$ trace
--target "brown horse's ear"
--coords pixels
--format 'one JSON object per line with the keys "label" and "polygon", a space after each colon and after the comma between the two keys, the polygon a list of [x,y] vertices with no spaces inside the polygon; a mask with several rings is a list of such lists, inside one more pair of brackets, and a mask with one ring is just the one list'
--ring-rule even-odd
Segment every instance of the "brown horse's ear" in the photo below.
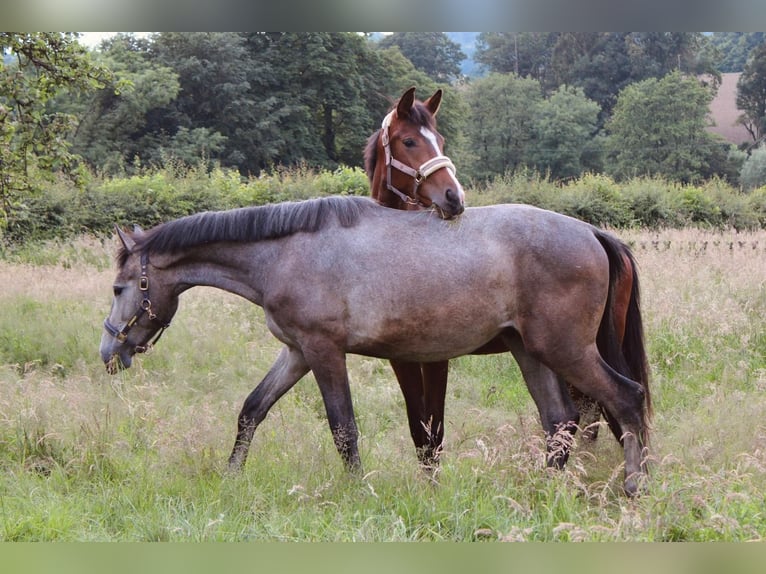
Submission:
{"label": "brown horse's ear", "polygon": [[437,91],[429,98],[423,103],[429,110],[434,117],[437,113],[440,106],[443,93],[441,89],[437,89]]}
{"label": "brown horse's ear", "polygon": [[414,86],[410,88],[402,95],[397,104],[397,116],[402,118],[408,116],[414,102],[415,87]]}
{"label": "brown horse's ear", "polygon": [[126,249],[130,254],[135,247],[135,242],[130,236],[117,226],[114,227],[125,249]]}

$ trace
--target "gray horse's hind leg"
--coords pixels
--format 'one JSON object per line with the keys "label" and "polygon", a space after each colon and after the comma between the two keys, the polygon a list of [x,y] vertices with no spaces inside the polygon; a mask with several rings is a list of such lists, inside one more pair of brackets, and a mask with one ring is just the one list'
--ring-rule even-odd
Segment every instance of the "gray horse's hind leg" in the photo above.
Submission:
{"label": "gray horse's hind leg", "polygon": [[261,423],[272,406],[310,370],[300,350],[286,346],[282,350],[269,371],[264,378],[249,395],[245,401],[238,419],[238,430],[235,444],[229,459],[229,469],[233,471],[241,470],[245,462],[256,427]]}
{"label": "gray horse's hind leg", "polygon": [[503,337],[519,365],[527,387],[537,407],[546,436],[547,448],[547,465],[562,469],[568,460],[579,418],[579,413],[571,398],[566,386],[555,373],[525,350],[521,340],[517,333],[508,333]]}
{"label": "gray horse's hind leg", "polygon": [[646,472],[644,460],[644,443],[647,432],[645,425],[645,392],[640,384],[619,374],[603,360],[594,344],[586,349],[580,358],[561,367],[560,374],[573,385],[600,403],[619,426],[625,457],[625,474],[624,489],[627,495],[632,496],[638,493],[639,485]]}

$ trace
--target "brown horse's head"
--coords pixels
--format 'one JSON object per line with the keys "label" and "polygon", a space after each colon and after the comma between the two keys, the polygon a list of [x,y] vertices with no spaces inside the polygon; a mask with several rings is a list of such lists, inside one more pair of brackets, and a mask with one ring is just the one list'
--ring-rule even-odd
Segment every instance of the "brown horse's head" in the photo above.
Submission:
{"label": "brown horse's head", "polygon": [[455,174],[456,170],[449,158],[443,154],[444,138],[436,131],[435,116],[441,103],[442,91],[438,90],[423,103],[414,99],[415,87],[406,91],[382,122],[381,129],[375,132],[368,142],[365,152],[365,168],[370,179],[373,198],[386,206],[407,209],[435,208],[443,219],[452,219],[464,211],[464,192]]}

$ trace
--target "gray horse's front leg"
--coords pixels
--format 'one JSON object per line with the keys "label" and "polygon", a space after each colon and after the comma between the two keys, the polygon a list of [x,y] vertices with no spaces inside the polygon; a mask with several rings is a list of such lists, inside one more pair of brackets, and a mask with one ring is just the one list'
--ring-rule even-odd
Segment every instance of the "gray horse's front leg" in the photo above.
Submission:
{"label": "gray horse's front leg", "polygon": [[324,403],[329,424],[335,445],[348,470],[355,473],[361,473],[362,467],[358,449],[358,431],[354,414],[346,365],[345,353],[339,348],[333,345],[328,341],[324,340],[312,346],[304,345],[304,352],[307,362],[310,366],[319,387]]}
{"label": "gray horse's front leg", "polygon": [[238,429],[234,447],[229,459],[229,471],[238,471],[243,468],[255,430],[265,417],[272,406],[310,370],[300,350],[286,345],[282,350],[269,371],[264,378],[248,396],[241,410],[238,420]]}

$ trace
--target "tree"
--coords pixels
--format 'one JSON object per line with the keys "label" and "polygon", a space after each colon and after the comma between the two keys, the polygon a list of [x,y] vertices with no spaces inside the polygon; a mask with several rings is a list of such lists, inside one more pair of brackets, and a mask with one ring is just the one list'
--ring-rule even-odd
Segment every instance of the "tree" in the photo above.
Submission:
{"label": "tree", "polygon": [[651,78],[628,86],[619,95],[612,117],[607,125],[610,160],[608,164],[610,174],[618,178],[646,175],[657,175],[681,182],[693,182],[702,178],[710,156],[714,151],[715,146],[714,137],[705,129],[709,124],[708,113],[713,91],[703,85],[695,78],[674,72],[660,79]]}
{"label": "tree", "polygon": [[367,94],[368,105],[373,121],[368,130],[367,136],[380,127],[380,122],[397,98],[407,89],[412,86],[416,86],[416,97],[421,100],[430,96],[440,87],[443,91],[442,103],[436,118],[439,132],[445,137],[445,151],[459,165],[465,164],[455,158],[464,153],[463,128],[468,112],[465,100],[457,90],[447,85],[439,84],[422,71],[417,69],[401,52],[397,47],[382,49],[378,46],[375,52],[379,60],[376,69],[370,69],[371,78],[371,87]]}
{"label": "tree", "polygon": [[460,76],[460,64],[466,57],[459,44],[453,42],[444,32],[396,32],[383,38],[380,42],[380,46],[384,48],[397,46],[405,57],[409,59],[416,68],[424,72],[433,79],[439,82],[451,82]]}
{"label": "tree", "polygon": [[101,50],[94,54],[98,62],[110,69],[115,77],[102,89],[73,105],[73,109],[80,119],[77,129],[72,138],[73,147],[92,167],[110,175],[128,170],[136,158],[144,165],[148,165],[160,158],[162,145],[172,141],[173,135],[153,131],[157,112],[175,100],[180,90],[178,75],[171,69],[150,59],[149,54],[150,43],[145,39],[138,39],[129,34],[119,34],[101,44]]}
{"label": "tree", "polygon": [[714,32],[709,38],[709,43],[719,56],[719,63],[718,68],[722,73],[733,72],[741,72],[743,71],[749,55],[751,51],[766,41],[766,33],[762,32]]}
{"label": "tree", "polygon": [[79,44],[75,33],[15,33],[1,32],[0,37],[0,51],[4,59],[0,64],[0,219],[1,229],[10,211],[19,207],[24,194],[39,191],[38,177],[50,179],[57,172],[67,174],[82,183],[82,173],[77,156],[70,151],[70,145],[66,137],[75,125],[75,116],[49,109],[48,105],[54,97],[64,92],[88,92],[102,86],[112,77],[107,70],[93,63],[86,49]]}
{"label": "tree", "polygon": [[291,33],[279,35],[279,57],[285,80],[302,116],[300,123],[305,134],[302,140],[292,140],[293,149],[285,149],[291,155],[286,163],[305,161],[313,165],[336,167],[338,163],[359,158],[372,121],[365,104],[364,92],[370,87],[369,67],[375,65],[368,53],[367,41],[360,35],[352,33]]}
{"label": "tree", "polygon": [[582,87],[586,96],[600,104],[602,123],[610,116],[619,92],[630,84],[652,77],[659,78],[675,70],[693,74],[708,74],[715,81],[721,80],[710,52],[705,50],[707,43],[703,35],[696,33],[602,33],[582,32],[578,33],[563,33],[558,36],[551,57],[551,80],[554,85],[566,84]]}
{"label": "tree", "polygon": [[740,121],[746,128],[755,142],[761,142],[766,134],[766,42],[753,50],[737,83],[737,91],[736,106],[744,112],[740,117]]}
{"label": "tree", "polygon": [[740,174],[740,183],[745,190],[750,191],[756,188],[766,185],[766,147],[760,146],[751,152],[750,156],[743,163]]}
{"label": "tree", "polygon": [[205,32],[186,33],[164,32],[157,35],[151,43],[149,53],[151,61],[170,69],[177,75],[180,88],[177,96],[161,112],[154,114],[148,129],[159,138],[160,145],[173,147],[173,141],[167,141],[168,136],[173,137],[184,127],[187,131],[184,138],[196,129],[205,128],[208,133],[223,136],[225,141],[217,137],[219,143],[226,142],[216,155],[223,165],[242,167],[248,166],[253,134],[259,121],[264,118],[261,113],[263,106],[252,89],[261,74],[270,74],[271,70],[256,59],[251,58],[244,37],[239,33]]}
{"label": "tree", "polygon": [[494,73],[474,81],[466,95],[467,104],[470,110],[466,124],[466,134],[469,146],[476,157],[473,175],[480,178],[503,174],[527,163],[529,146],[534,137],[534,126],[533,111],[543,98],[539,81],[529,78],[520,78],[512,74],[500,74]]}
{"label": "tree", "polygon": [[534,140],[528,152],[529,162],[541,172],[548,173],[554,178],[564,178],[575,177],[581,174],[585,168],[594,168],[595,161],[586,154],[593,151],[589,144],[595,135],[599,110],[598,105],[584,96],[582,89],[572,87],[562,86],[547,99],[539,102],[534,113]]}
{"label": "tree", "polygon": [[424,98],[440,87],[444,88],[443,111],[439,115],[439,127],[451,149],[460,149],[460,130],[466,111],[458,91],[439,85],[405,58],[397,47],[383,49],[360,33],[159,33],[146,40],[123,33],[102,44],[94,56],[115,71],[114,81],[94,96],[74,101],[59,100],[56,105],[82,118],[73,138],[75,149],[86,157],[93,168],[106,173],[116,173],[140,166],[162,165],[169,157],[193,164],[205,159],[236,168],[243,174],[259,174],[263,169],[300,164],[333,169],[341,164],[357,166],[362,164],[364,145],[396,97],[413,84]]}
{"label": "tree", "polygon": [[559,35],[558,33],[526,33],[504,32],[483,32],[478,36],[475,60],[486,67],[490,72],[503,73],[513,73],[520,77],[530,77],[539,81],[543,87],[548,87],[550,83],[552,51]]}

